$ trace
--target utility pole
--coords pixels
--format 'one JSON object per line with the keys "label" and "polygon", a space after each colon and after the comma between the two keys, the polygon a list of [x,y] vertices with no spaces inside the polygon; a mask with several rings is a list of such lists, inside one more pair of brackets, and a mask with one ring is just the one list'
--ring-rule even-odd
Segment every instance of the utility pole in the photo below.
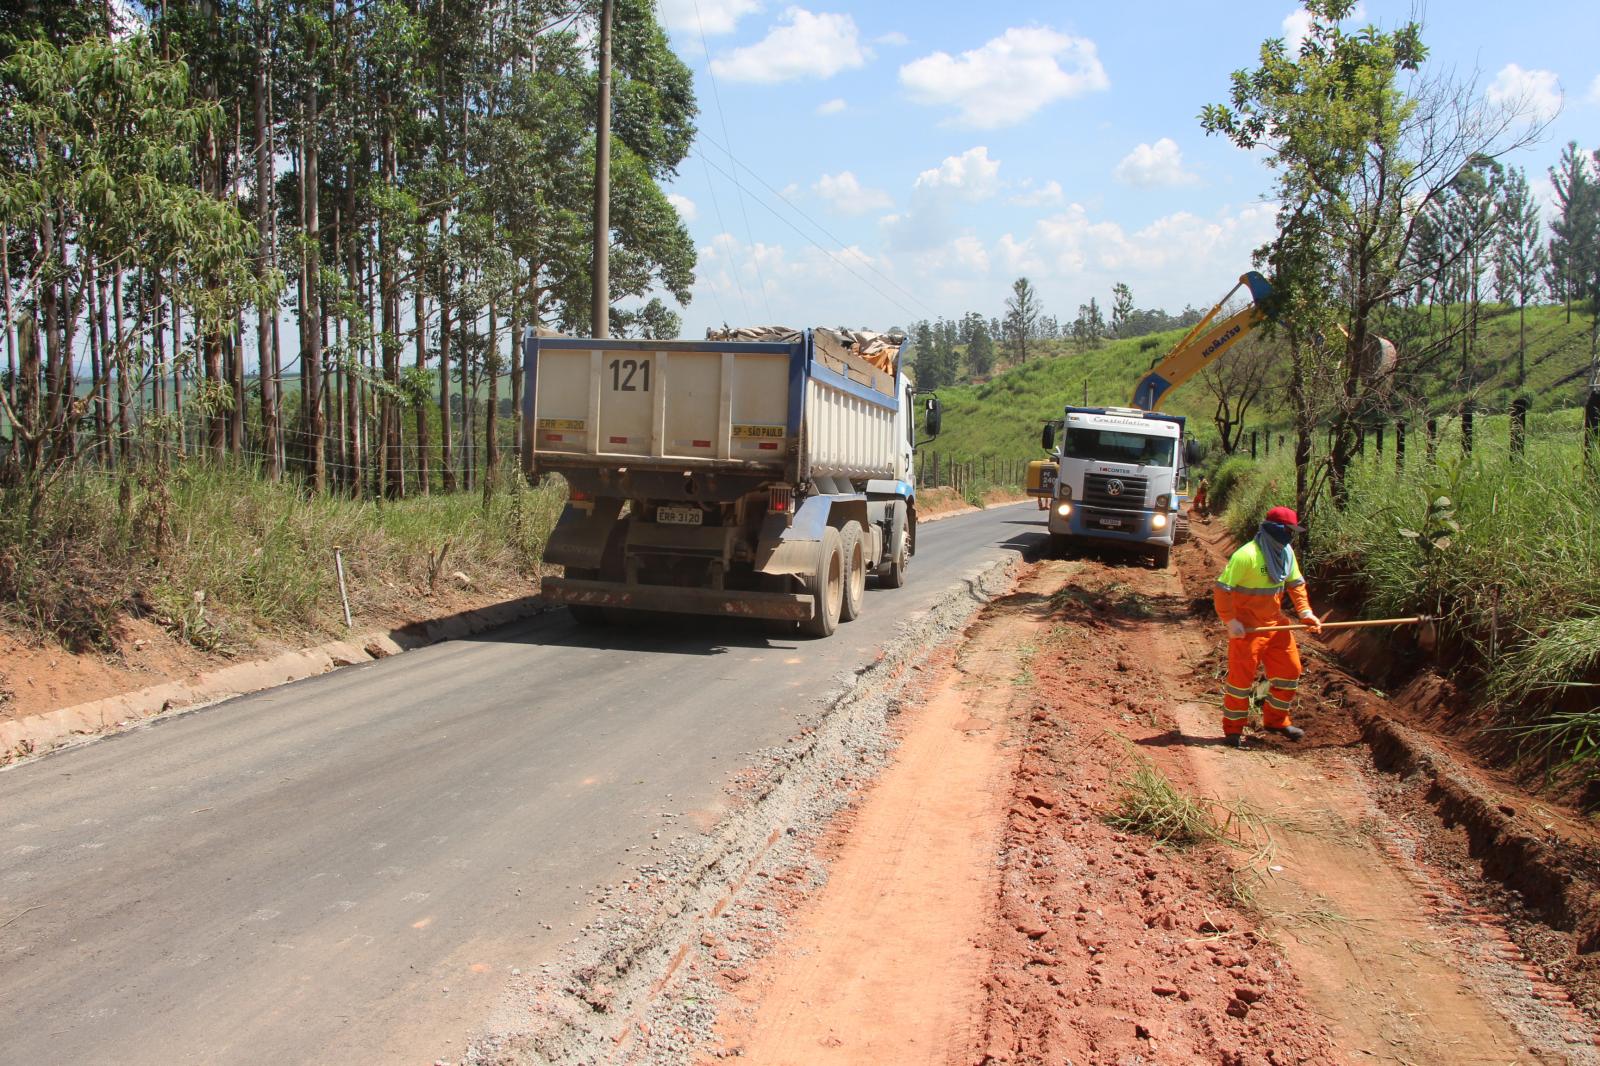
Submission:
{"label": "utility pole", "polygon": [[611,41],[613,0],[602,0],[598,68],[598,91],[594,217],[593,284],[592,304],[593,314],[592,335],[596,338],[607,338],[609,330],[609,231],[611,72]]}

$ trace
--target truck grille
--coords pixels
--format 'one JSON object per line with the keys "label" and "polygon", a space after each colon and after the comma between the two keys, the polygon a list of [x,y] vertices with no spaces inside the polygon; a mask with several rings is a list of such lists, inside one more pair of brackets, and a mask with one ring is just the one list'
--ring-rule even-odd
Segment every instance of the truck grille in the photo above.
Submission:
{"label": "truck grille", "polygon": [[[1089,473],[1085,475],[1085,482],[1083,504],[1111,509],[1137,511],[1145,508],[1147,479],[1142,477],[1122,476]],[[1117,492],[1112,491],[1120,485]]]}

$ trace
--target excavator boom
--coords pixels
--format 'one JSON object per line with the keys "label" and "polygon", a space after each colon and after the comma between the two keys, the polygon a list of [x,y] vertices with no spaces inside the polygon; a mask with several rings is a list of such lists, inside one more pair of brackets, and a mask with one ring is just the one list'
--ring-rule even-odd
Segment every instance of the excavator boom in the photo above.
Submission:
{"label": "excavator boom", "polygon": [[[1272,286],[1259,272],[1250,271],[1178,342],[1165,358],[1140,380],[1133,394],[1131,406],[1144,411],[1156,411],[1166,394],[1181,385],[1225,353],[1239,340],[1271,315]],[[1214,324],[1216,317],[1240,287],[1249,287],[1252,304]]]}

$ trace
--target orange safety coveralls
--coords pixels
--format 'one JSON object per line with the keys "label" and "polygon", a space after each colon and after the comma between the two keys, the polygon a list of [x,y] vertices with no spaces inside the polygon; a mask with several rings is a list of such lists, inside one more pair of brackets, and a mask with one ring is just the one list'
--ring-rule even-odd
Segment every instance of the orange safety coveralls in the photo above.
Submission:
{"label": "orange safety coveralls", "polygon": [[[1225,735],[1242,734],[1248,719],[1249,699],[1259,669],[1264,666],[1270,689],[1263,705],[1263,725],[1270,730],[1290,726],[1290,712],[1297,692],[1302,666],[1297,646],[1291,631],[1268,632],[1229,639],[1227,679],[1224,694],[1223,728]],[[1287,591],[1296,614],[1303,619],[1313,616],[1306,584],[1291,546],[1286,549],[1289,554],[1284,581],[1275,583],[1270,580],[1261,546],[1254,539],[1237,549],[1216,581],[1213,598],[1217,614],[1225,624],[1237,619],[1248,629],[1287,623],[1281,607],[1282,594]]]}

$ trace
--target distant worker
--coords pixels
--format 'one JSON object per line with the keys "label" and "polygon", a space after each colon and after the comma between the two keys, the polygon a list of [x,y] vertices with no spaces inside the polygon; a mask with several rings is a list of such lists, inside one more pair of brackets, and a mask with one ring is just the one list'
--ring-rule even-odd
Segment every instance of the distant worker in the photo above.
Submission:
{"label": "distant worker", "polygon": [[1294,534],[1303,530],[1295,510],[1279,506],[1268,511],[1256,537],[1236,550],[1215,583],[1214,600],[1216,611],[1229,630],[1228,671],[1224,697],[1223,730],[1226,744],[1240,748],[1249,714],[1249,698],[1259,670],[1264,665],[1270,691],[1262,707],[1264,728],[1294,741],[1303,738],[1303,730],[1291,724],[1290,715],[1303,667],[1292,631],[1255,633],[1250,630],[1287,623],[1281,600],[1286,589],[1299,618],[1311,632],[1320,632],[1323,624],[1311,608],[1307,587],[1291,544]]}
{"label": "distant worker", "polygon": [[1192,506],[1196,516],[1205,517],[1208,506],[1208,499],[1209,481],[1203,475],[1199,480],[1193,500]]}

